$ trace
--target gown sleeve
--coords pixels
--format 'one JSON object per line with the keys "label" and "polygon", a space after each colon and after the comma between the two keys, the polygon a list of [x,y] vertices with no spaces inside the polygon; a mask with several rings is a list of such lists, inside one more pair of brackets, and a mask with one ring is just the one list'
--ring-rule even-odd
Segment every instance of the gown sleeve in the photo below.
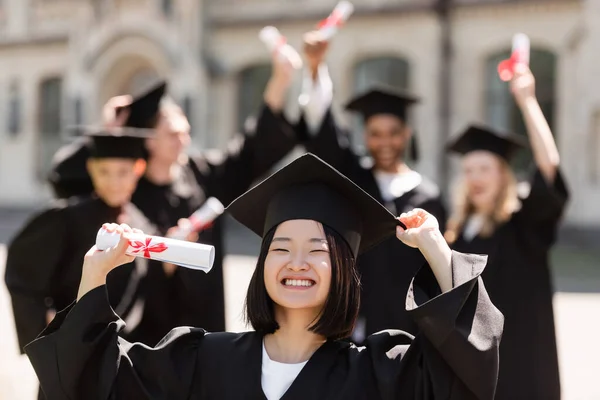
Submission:
{"label": "gown sleeve", "polygon": [[260,178],[265,174],[289,153],[298,143],[293,127],[281,114],[274,113],[267,105],[263,105],[254,129],[248,130],[244,135],[236,135],[228,144],[227,149],[223,152],[218,151],[206,153],[204,158],[194,160],[200,173],[196,175],[202,186],[206,188],[207,196],[215,196],[226,206],[250,187],[254,181]]}
{"label": "gown sleeve", "polygon": [[562,216],[567,202],[569,198],[569,191],[560,169],[557,170],[553,182],[549,182],[544,178],[539,169],[536,169],[530,182],[530,189],[528,195],[522,199],[521,209],[515,214],[515,220],[521,223],[531,230],[539,233],[540,238],[548,245],[554,243],[556,236],[556,230],[559,222]]}
{"label": "gown sleeve", "polygon": [[25,345],[34,339],[46,326],[46,314],[49,308],[46,299],[51,299],[53,290],[58,285],[55,281],[59,266],[63,258],[67,244],[66,235],[67,228],[63,216],[64,208],[57,207],[43,212],[29,221],[8,246],[5,276],[6,285],[10,294],[18,339],[21,352]]}
{"label": "gown sleeve", "polygon": [[175,328],[153,348],[139,343],[130,343],[119,337],[118,333],[125,325],[110,307],[105,286],[101,286],[89,292],[78,301],[59,313],[39,338],[26,346],[25,350],[35,370],[47,400],[64,399],[156,399],[188,399],[196,372],[197,349],[206,331],[198,328]]}
{"label": "gown sleeve", "polygon": [[414,338],[400,331],[384,331],[370,336],[366,342],[377,393],[384,399],[396,399],[493,400],[497,381],[499,362],[498,350],[505,318],[491,302],[480,276],[485,266],[487,257],[452,252],[453,288],[442,295],[434,275],[428,266],[422,267],[411,283],[406,299],[407,310],[419,327],[421,333]]}
{"label": "gown sleeve", "polygon": [[314,154],[337,169],[346,176],[352,176],[360,166],[360,161],[357,155],[353,153],[349,132],[342,129],[337,124],[330,107],[325,114],[319,129],[315,135],[309,132],[309,128],[304,115],[301,115],[300,119],[295,127],[296,133],[299,139],[305,147],[307,151]]}

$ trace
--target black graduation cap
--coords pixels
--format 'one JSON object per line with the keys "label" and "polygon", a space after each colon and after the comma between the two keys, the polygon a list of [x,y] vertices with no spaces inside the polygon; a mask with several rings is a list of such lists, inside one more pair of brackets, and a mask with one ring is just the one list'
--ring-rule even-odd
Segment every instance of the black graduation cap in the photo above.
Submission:
{"label": "black graduation cap", "polygon": [[404,91],[399,91],[379,85],[357,96],[349,101],[346,106],[346,110],[354,111],[360,113],[365,120],[376,114],[392,114],[405,121],[408,108],[412,105],[417,103],[421,100],[416,96]]}
{"label": "black graduation cap", "polygon": [[137,130],[128,131],[117,128],[112,128],[108,129],[104,128],[95,130],[89,130],[83,134],[90,138],[88,144],[89,152],[89,156],[93,158],[121,158],[136,159],[145,158],[145,143],[144,139],[151,137],[151,131]]}
{"label": "black graduation cap", "polygon": [[[111,128],[111,134],[107,135],[103,127],[78,126],[70,128],[82,135],[73,142],[68,144],[59,150],[53,158],[48,180],[57,198],[66,198],[74,196],[90,194],[94,189],[86,167],[86,161],[91,156],[101,157],[138,158],[136,154],[138,150],[137,143],[141,142],[141,138],[146,137],[153,132],[150,129],[156,120],[162,98],[166,90],[166,83],[162,81],[147,92],[134,99],[130,105],[118,108],[117,113],[125,109],[129,109],[129,115],[123,128]],[[120,136],[133,137],[130,139],[122,140],[114,139]],[[148,156],[142,144],[142,157]]]}
{"label": "black graduation cap", "polygon": [[281,169],[236,199],[227,207],[227,211],[238,221],[262,237],[273,228],[283,222],[295,219],[310,219],[318,221],[339,233],[349,245],[355,257],[389,237],[395,234],[397,225],[404,226],[387,209],[350,180],[315,155],[307,153]]}
{"label": "black graduation cap", "polygon": [[[378,114],[390,114],[395,116],[405,122],[407,121],[407,111],[410,106],[417,104],[420,100],[418,97],[408,92],[395,90],[381,85],[377,85],[368,91],[357,96],[347,103],[346,109],[361,114],[365,121],[371,117]],[[416,161],[419,157],[417,145],[416,134],[413,132],[410,145],[410,157]]]}
{"label": "black graduation cap", "polygon": [[515,153],[519,149],[529,147],[525,138],[516,134],[498,131],[488,127],[477,125],[470,125],[460,136],[449,143],[447,147],[448,150],[464,155],[472,151],[483,150],[491,152],[499,156],[508,161]]}
{"label": "black graduation cap", "polygon": [[117,115],[125,110],[129,111],[128,117],[124,125],[127,127],[136,128],[145,128],[149,129],[154,128],[159,110],[161,101],[165,94],[167,88],[167,84],[165,81],[161,81],[152,88],[136,99],[129,105],[116,108]]}

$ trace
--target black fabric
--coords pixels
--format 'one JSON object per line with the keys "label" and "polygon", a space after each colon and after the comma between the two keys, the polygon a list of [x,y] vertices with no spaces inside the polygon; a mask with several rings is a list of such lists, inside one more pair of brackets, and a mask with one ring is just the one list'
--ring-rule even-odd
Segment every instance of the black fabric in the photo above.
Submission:
{"label": "black fabric", "polygon": [[[452,253],[452,264],[454,289],[433,298],[425,297],[427,293],[436,293],[439,288],[428,266],[423,264],[406,297],[410,315],[424,332],[415,338],[400,331],[385,331],[368,337],[364,349],[343,341],[328,341],[315,352],[284,395],[281,400],[312,399],[493,400],[498,368],[498,347],[502,331],[503,317],[490,301],[480,275],[485,265],[485,257]],[[61,312],[39,338],[25,348],[48,400],[61,399],[238,399],[242,398],[265,399],[261,386],[262,336],[256,332],[207,334],[202,328],[175,328],[155,348],[129,343],[116,335],[123,324],[108,305],[104,286],[88,292],[77,304]],[[403,308],[402,296],[398,296],[396,306]]]}
{"label": "black fabric", "polygon": [[[365,333],[369,335],[384,329],[400,329],[415,335],[418,331],[418,327],[403,308],[395,307],[393,299],[407,292],[411,278],[417,273],[416,268],[425,260],[419,250],[409,247],[398,241],[395,237],[391,237],[359,256],[357,265],[361,280],[361,296],[360,319],[366,322]],[[296,126],[298,136],[305,139],[304,145],[308,151],[315,154],[330,164],[350,179],[387,208],[395,215],[410,211],[415,208],[423,208],[436,217],[443,233],[445,227],[446,213],[438,187],[432,182],[426,179],[414,189],[387,203],[383,199],[372,168],[363,166],[360,158],[352,151],[349,134],[338,127],[330,111],[328,111],[317,134],[313,136],[308,133],[306,125],[302,118]]]}
{"label": "black fabric", "polygon": [[463,155],[470,152],[478,150],[483,150],[491,152],[507,160],[508,160],[521,148],[527,147],[527,141],[521,136],[514,134],[497,131],[489,127],[474,125],[470,125],[463,133],[448,144],[447,148],[451,151]]}
{"label": "black fabric", "polygon": [[[242,194],[258,179],[264,176],[278,162],[293,149],[297,142],[292,126],[280,115],[273,113],[267,106],[263,106],[253,130],[235,136],[229,143],[225,151],[214,151],[191,155],[187,163],[183,165],[175,181],[166,185],[157,185],[144,177],[140,180],[132,201],[157,227],[163,235],[169,228],[176,226],[179,219],[186,218],[203,205],[207,198],[217,197],[225,206]],[[150,269],[149,285],[154,295],[147,300],[152,304],[147,307],[158,309],[154,316],[161,319],[172,328],[179,325],[201,326],[212,331],[225,331],[225,310],[223,272],[224,247],[222,218],[218,217],[211,226],[200,232],[198,242],[215,246],[215,260],[210,273],[178,267],[173,276],[167,276],[160,267]]]}
{"label": "black fabric", "polygon": [[308,153],[298,158],[241,196],[228,206],[227,211],[241,223],[262,237],[267,232],[280,223],[292,219],[312,219],[320,221],[338,232],[349,244],[355,256],[369,249],[389,237],[395,235],[396,228],[400,223],[391,213],[357,185],[313,154]]}
{"label": "black fabric", "polygon": [[346,106],[347,110],[358,112],[363,117],[365,121],[371,117],[378,114],[389,114],[394,115],[406,122],[407,109],[412,105],[420,101],[415,95],[405,92],[398,91],[384,86],[378,85],[350,100]]}
{"label": "black fabric", "polygon": [[125,123],[123,126],[135,128],[153,128],[156,123],[158,111],[159,111],[161,101],[167,90],[167,85],[165,81],[162,81],[143,94],[134,99],[130,105],[117,108],[116,112],[118,114],[128,109],[129,114]]}
{"label": "black fabric", "polygon": [[504,224],[496,229],[491,237],[477,236],[469,241],[461,234],[453,246],[457,251],[489,255],[488,266],[483,274],[491,299],[504,314],[506,321],[500,353],[500,369],[497,395],[496,400],[560,399],[560,381],[552,300],[553,288],[549,262],[549,252],[555,241],[558,225],[569,196],[567,188],[560,172],[551,183],[545,181],[540,172],[533,173],[530,194],[522,200],[522,207]]}
{"label": "black fabric", "polygon": [[48,176],[48,180],[53,190],[55,198],[60,199],[66,199],[70,197],[89,195],[94,191],[93,184],[87,170],[86,162],[90,156],[90,149],[89,144],[92,138],[86,137],[81,137],[70,143],[60,148],[53,157]]}
{"label": "black fabric", "polygon": [[92,138],[90,145],[90,157],[95,158],[113,158],[138,159],[144,158],[145,151],[144,150],[144,139],[133,137],[103,135],[101,136],[98,135],[90,137]]}

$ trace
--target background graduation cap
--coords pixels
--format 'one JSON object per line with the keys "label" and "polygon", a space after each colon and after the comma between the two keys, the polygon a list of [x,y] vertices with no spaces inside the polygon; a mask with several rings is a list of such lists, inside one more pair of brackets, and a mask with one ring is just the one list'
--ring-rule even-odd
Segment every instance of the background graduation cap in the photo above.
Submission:
{"label": "background graduation cap", "polygon": [[237,220],[261,237],[277,225],[288,220],[299,219],[312,219],[320,222],[339,233],[349,245],[355,257],[389,237],[395,235],[397,226],[404,226],[383,206],[350,180],[315,155],[308,153],[293,161],[236,199],[227,207],[227,211]]}
{"label": "background graduation cap", "polygon": [[520,149],[528,147],[528,143],[526,139],[519,135],[505,132],[497,131],[489,127],[478,125],[470,125],[455,139],[448,144],[447,149],[449,151],[464,155],[472,151],[483,150],[491,152],[499,156],[510,162],[511,157]]}
{"label": "background graduation cap", "polygon": [[[93,191],[92,183],[87,171],[86,162],[94,150],[98,154],[111,154],[103,150],[112,139],[105,139],[104,144],[100,143],[99,147],[94,145],[92,137],[96,134],[96,136],[102,136],[103,127],[85,126],[76,126],[69,129],[79,135],[76,140],[60,149],[53,158],[48,180],[57,198],[66,198],[81,195],[87,195]],[[131,104],[117,109],[117,115],[127,109],[129,114],[123,128],[113,128],[110,136],[118,135],[136,137],[146,137],[151,133],[157,118],[161,100],[167,89],[166,82],[162,81],[149,90],[133,100]],[[103,141],[103,139],[96,139],[96,144]],[[145,152],[145,147],[141,150]]]}
{"label": "background graduation cap", "polygon": [[[382,85],[377,85],[366,92],[359,95],[349,101],[345,107],[347,110],[356,112],[362,115],[365,122],[371,117],[378,114],[389,114],[394,115],[407,124],[407,112],[409,107],[420,102],[418,97],[408,92],[396,90]],[[413,131],[409,150],[411,159],[418,161],[419,156],[417,143],[416,132]]]}

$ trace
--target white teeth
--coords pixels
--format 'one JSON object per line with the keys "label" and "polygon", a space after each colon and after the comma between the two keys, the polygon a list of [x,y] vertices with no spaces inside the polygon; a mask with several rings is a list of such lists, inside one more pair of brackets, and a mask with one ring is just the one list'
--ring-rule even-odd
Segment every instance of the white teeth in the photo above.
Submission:
{"label": "white teeth", "polygon": [[286,285],[284,286],[302,286],[309,287],[315,284],[314,283],[314,282],[310,280],[302,280],[290,279],[286,279],[284,284]]}

